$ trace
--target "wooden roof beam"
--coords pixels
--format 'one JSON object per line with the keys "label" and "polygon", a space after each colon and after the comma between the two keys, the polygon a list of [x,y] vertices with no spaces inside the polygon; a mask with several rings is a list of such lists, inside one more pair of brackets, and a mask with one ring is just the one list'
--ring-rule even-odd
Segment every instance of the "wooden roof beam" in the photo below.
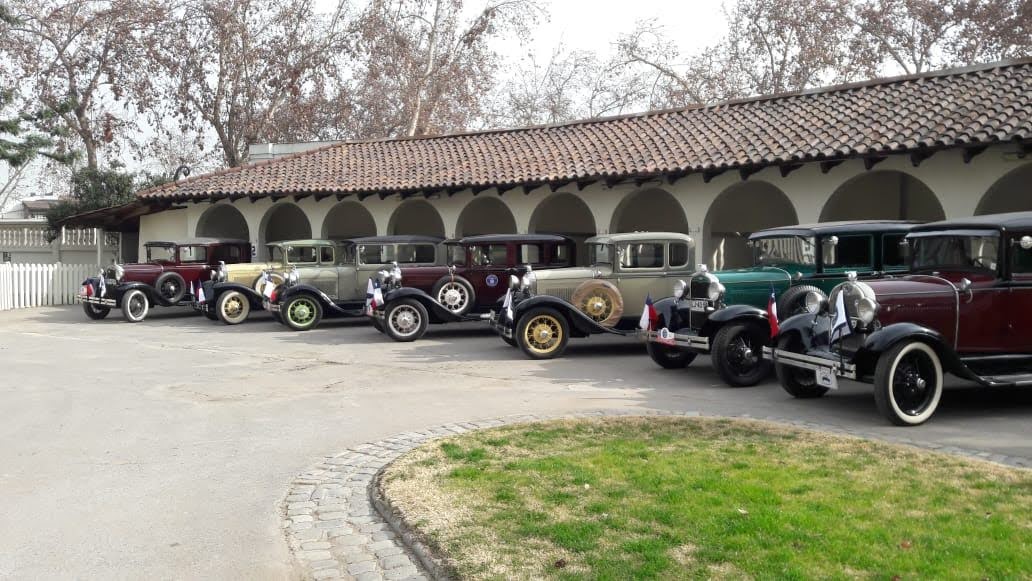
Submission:
{"label": "wooden roof beam", "polygon": [[349,196],[353,194],[347,193],[337,193],[336,196],[337,201],[340,201]]}
{"label": "wooden roof beam", "polygon": [[887,159],[887,156],[873,156],[869,157],[865,157],[863,161],[864,161],[864,166],[866,170],[870,170],[876,165]]}
{"label": "wooden roof beam", "polygon": [[739,169],[739,173],[742,181],[746,181],[750,176],[755,174],[759,172],[764,167],[760,166],[750,166],[748,167],[743,167]]}
{"label": "wooden roof beam", "polygon": [[505,186],[499,186],[496,188],[499,196],[503,195],[507,192],[520,187],[520,184],[512,184]]}
{"label": "wooden roof beam", "polygon": [[911,152],[910,156],[910,160],[913,166],[913,167],[917,167],[925,160],[929,158],[934,155],[935,151],[921,150]]}
{"label": "wooden roof beam", "polygon": [[714,178],[724,173],[727,169],[715,169],[713,170],[707,170],[703,171],[703,179],[704,183],[708,183]]}
{"label": "wooden roof beam", "polygon": [[785,178],[793,172],[803,167],[803,164],[795,163],[797,164],[783,164],[779,166],[780,174],[782,178]]}
{"label": "wooden roof beam", "polygon": [[830,160],[824,161],[820,163],[820,169],[823,174],[827,174],[835,167],[841,164],[844,160],[838,159],[840,160]]}

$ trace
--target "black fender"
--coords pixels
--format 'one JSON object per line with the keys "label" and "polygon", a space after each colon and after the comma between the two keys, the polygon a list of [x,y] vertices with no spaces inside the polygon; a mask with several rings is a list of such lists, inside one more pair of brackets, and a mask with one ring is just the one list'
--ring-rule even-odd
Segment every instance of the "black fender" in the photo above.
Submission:
{"label": "black fender", "polygon": [[580,311],[572,304],[562,299],[548,295],[537,295],[521,301],[514,305],[514,329],[518,324],[518,322],[523,315],[535,308],[546,307],[554,309],[564,315],[571,327],[571,336],[584,337],[592,334],[609,333],[622,335],[627,334],[618,330],[602,326]]}
{"label": "black fender", "polygon": [[678,300],[673,297],[667,297],[656,301],[653,305],[657,313],[658,319],[658,327],[674,330],[687,326],[687,321],[682,322],[679,315]]}
{"label": "black fender", "polygon": [[206,295],[206,302],[214,305],[225,292],[235,291],[239,292],[249,299],[252,308],[261,308],[264,297],[249,286],[240,283],[232,282],[220,282],[211,285],[210,295],[207,295],[209,289],[205,289]]}
{"label": "black fender", "polygon": [[348,316],[359,316],[363,313],[356,313],[350,310],[344,309],[339,306],[327,295],[319,289],[313,286],[305,284],[299,284],[287,288],[281,292],[277,292],[277,303],[283,304],[292,297],[302,294],[313,296],[319,301],[323,309],[323,317]]}
{"label": "black fender", "polygon": [[779,333],[778,337],[796,335],[799,339],[803,348],[803,352],[820,348],[828,349],[830,341],[830,332],[833,319],[826,313],[815,315],[811,313],[801,313],[779,322]]}
{"label": "black fender", "polygon": [[415,300],[421,303],[427,309],[431,323],[457,322],[467,320],[464,316],[456,315],[433,298],[431,295],[420,289],[412,287],[403,287],[386,292],[384,298],[384,304],[383,309],[392,302],[406,298]]}
{"label": "black fender", "polygon": [[135,289],[141,290],[148,298],[152,306],[156,305],[163,306],[174,306],[174,304],[169,302],[161,296],[157,289],[150,285],[139,282],[125,282],[115,286],[113,290],[109,292],[114,299],[121,305],[121,300],[125,293]]}
{"label": "black fender", "polygon": [[871,333],[866,338],[863,345],[856,353],[855,360],[858,376],[873,375],[879,359],[882,354],[890,350],[902,341],[915,340],[926,343],[934,349],[939,356],[945,372],[949,372],[962,378],[977,381],[982,380],[965,366],[955,351],[941,333],[933,329],[912,322],[902,322],[889,325]]}
{"label": "black fender", "polygon": [[715,336],[718,331],[725,326],[732,323],[745,322],[756,323],[769,329],[770,323],[767,311],[751,305],[736,304],[714,311],[709,317],[700,334],[709,337]]}

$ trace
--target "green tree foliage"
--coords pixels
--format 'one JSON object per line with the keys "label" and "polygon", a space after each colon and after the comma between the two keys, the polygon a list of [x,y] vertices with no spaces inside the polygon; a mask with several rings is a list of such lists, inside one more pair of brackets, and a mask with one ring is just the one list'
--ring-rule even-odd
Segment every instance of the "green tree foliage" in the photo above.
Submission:
{"label": "green tree foliage", "polygon": [[94,210],[122,205],[133,201],[138,190],[159,185],[168,181],[168,177],[146,173],[132,174],[116,168],[108,169],[91,169],[87,167],[73,173],[71,199],[62,201],[54,206],[47,214],[48,223],[52,236],[56,236],[60,228],[58,224],[68,217]]}

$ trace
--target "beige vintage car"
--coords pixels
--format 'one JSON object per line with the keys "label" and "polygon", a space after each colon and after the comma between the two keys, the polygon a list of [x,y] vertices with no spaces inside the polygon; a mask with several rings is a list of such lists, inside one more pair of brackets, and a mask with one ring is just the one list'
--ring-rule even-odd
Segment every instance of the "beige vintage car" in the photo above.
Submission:
{"label": "beige vintage car", "polygon": [[561,268],[544,271],[530,271],[521,278],[511,277],[510,295],[500,312],[491,314],[492,325],[508,344],[520,347],[527,356],[536,359],[555,358],[563,353],[570,337],[583,337],[598,333],[633,334],[637,329],[647,297],[655,301],[668,295],[672,288],[671,280],[690,275],[695,269],[695,244],[691,237],[682,233],[659,232],[635,232],[592,237],[586,241],[590,265],[583,267]]}

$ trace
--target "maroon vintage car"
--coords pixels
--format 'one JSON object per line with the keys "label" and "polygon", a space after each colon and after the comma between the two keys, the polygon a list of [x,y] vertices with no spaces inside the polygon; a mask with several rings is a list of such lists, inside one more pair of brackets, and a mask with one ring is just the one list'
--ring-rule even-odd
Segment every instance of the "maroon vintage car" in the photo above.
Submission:
{"label": "maroon vintage car", "polygon": [[986,386],[1032,386],[1032,211],[943,221],[915,227],[906,239],[912,270],[909,276],[864,281],[851,280],[834,288],[816,316],[803,314],[782,323],[776,349],[770,351],[783,388],[795,397],[820,397],[830,388],[837,388],[837,377],[873,382],[877,408],[890,421],[901,426],[922,424],[933,415],[942,396],[944,371]]}
{"label": "maroon vintage car", "polygon": [[153,241],[145,244],[146,263],[113,264],[95,277],[85,280],[79,295],[85,314],[91,319],[97,320],[105,318],[112,308],[121,308],[126,322],[139,322],[145,319],[151,306],[173,306],[190,303],[195,299],[194,293],[201,283],[210,279],[212,271],[222,263],[251,262],[251,246],[248,241],[234,239],[195,238],[172,242]]}
{"label": "maroon vintage car", "polygon": [[575,242],[566,236],[547,234],[493,234],[470,236],[446,242],[449,253],[448,266],[420,266],[396,268],[382,273],[380,283],[385,292],[383,302],[372,313],[376,327],[397,341],[414,341],[424,334],[429,323],[443,323],[477,319],[496,305],[509,288],[509,277],[522,273],[527,265],[540,269],[573,266],[575,254]]}

